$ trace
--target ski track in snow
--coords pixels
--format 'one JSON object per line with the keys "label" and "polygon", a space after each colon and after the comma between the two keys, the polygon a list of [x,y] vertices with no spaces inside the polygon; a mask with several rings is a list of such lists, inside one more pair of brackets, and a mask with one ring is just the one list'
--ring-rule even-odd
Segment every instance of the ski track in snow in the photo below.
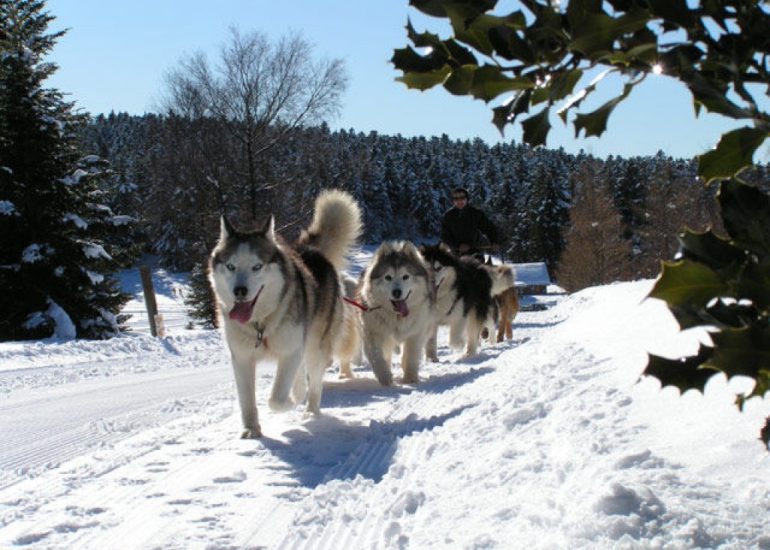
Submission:
{"label": "ski track in snow", "polygon": [[[336,371],[327,374],[320,418],[306,417],[301,408],[282,414],[271,413],[266,405],[273,367],[259,366],[257,384],[262,440],[238,440],[239,417],[229,365],[218,341],[189,351],[182,343],[148,352],[164,369],[138,368],[135,363],[118,361],[96,376],[100,360],[74,364],[72,377],[55,375],[55,367],[8,372],[0,381],[8,390],[0,405],[3,439],[0,443],[0,548],[281,548],[537,548],[674,547],[770,548],[770,537],[759,537],[770,509],[770,494],[763,483],[733,488],[727,479],[697,477],[657,451],[644,423],[629,424],[634,397],[640,392],[633,373],[618,385],[619,357],[584,345],[560,308],[544,312],[520,313],[512,341],[481,349],[480,357],[466,360],[444,346],[439,349],[440,364],[423,364],[420,384],[381,388],[368,368],[358,367],[355,380],[336,380]],[[749,510],[736,493],[753,491],[757,508]],[[47,422],[35,416],[72,415],[71,422]],[[102,396],[106,405],[83,404],[84,416],[77,416],[78,404]],[[457,500],[457,504],[432,502],[434,495]],[[470,441],[461,458],[455,449]],[[25,383],[8,382],[23,375]]]}

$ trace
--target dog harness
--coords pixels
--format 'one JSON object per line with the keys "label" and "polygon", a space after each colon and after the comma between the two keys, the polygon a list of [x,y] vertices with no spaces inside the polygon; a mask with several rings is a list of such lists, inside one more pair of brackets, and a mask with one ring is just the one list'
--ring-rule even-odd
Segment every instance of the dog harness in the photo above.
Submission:
{"label": "dog harness", "polygon": [[366,312],[381,308],[382,306],[369,307],[366,304],[360,303],[350,298],[343,296],[343,301],[356,307],[360,309],[366,313]]}

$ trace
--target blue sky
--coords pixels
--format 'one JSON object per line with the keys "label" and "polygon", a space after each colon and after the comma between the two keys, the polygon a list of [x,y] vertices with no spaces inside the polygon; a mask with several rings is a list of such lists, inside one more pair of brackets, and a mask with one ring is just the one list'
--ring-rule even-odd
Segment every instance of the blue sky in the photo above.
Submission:
{"label": "blue sky", "polygon": [[[451,139],[481,138],[489,144],[520,139],[520,129],[509,126],[503,138],[491,123],[491,110],[483,102],[466,97],[454,97],[440,88],[424,92],[410,90],[393,79],[399,74],[389,62],[394,49],[407,45],[405,23],[410,16],[418,31],[427,28],[446,36],[440,21],[423,16],[408,6],[407,0],[224,0],[217,2],[198,0],[49,0],[46,7],[57,18],[51,29],[69,28],[69,32],[60,40],[51,57],[60,67],[48,83],[64,92],[82,108],[94,114],[113,110],[139,114],[156,110],[163,93],[163,74],[187,54],[203,50],[214,60],[232,25],[243,32],[257,30],[277,39],[289,30],[300,31],[315,47],[315,56],[344,59],[350,80],[339,119],[329,121],[331,127],[402,136],[447,134]],[[664,77],[650,77],[613,113],[607,132],[600,138],[575,138],[572,126],[566,127],[554,114],[547,147],[576,152],[582,150],[603,157],[610,155],[651,155],[660,150],[676,157],[689,157],[712,148],[723,131],[743,125],[714,115],[694,116],[690,95],[680,84]],[[607,92],[619,90],[620,83],[607,82]],[[602,103],[600,96],[592,103],[585,103],[588,110]],[[513,2],[501,2],[502,9],[508,11]]]}

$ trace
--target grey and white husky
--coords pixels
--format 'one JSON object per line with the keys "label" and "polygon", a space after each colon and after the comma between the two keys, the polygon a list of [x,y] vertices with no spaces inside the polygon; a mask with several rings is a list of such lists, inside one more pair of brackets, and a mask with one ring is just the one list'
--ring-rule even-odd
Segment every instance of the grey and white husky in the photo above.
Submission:
{"label": "grey and white husky", "polygon": [[255,369],[258,362],[270,359],[278,361],[269,404],[272,410],[287,410],[307,397],[307,411],[318,415],[321,398],[323,374],[334,356],[349,360],[358,345],[354,312],[343,304],[339,274],[351,249],[362,230],[360,208],[350,195],[337,189],[320,193],[315,204],[314,217],[309,227],[293,245],[288,245],[276,234],[273,215],[261,229],[247,232],[237,230],[223,216],[220,238],[210,257],[210,281],[215,293],[225,338],[230,350],[244,430],[242,438],[260,437],[261,433],[255,397]]}
{"label": "grey and white husky", "polygon": [[368,309],[363,315],[364,350],[375,375],[382,385],[391,385],[393,380],[391,361],[394,347],[403,343],[401,362],[404,383],[417,383],[419,379],[419,367],[426,341],[433,326],[434,308],[433,282],[419,252],[410,241],[383,243],[378,249],[363,274],[360,291],[361,297]]}

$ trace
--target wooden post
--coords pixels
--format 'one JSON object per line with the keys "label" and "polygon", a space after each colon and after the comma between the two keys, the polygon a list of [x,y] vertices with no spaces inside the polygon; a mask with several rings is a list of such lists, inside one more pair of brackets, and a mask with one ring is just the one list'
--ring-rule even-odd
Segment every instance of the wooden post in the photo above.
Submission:
{"label": "wooden post", "polygon": [[143,287],[145,302],[147,310],[151,333],[152,337],[157,337],[156,317],[158,313],[157,308],[157,304],[150,270],[148,266],[144,265],[140,267],[140,271]]}

